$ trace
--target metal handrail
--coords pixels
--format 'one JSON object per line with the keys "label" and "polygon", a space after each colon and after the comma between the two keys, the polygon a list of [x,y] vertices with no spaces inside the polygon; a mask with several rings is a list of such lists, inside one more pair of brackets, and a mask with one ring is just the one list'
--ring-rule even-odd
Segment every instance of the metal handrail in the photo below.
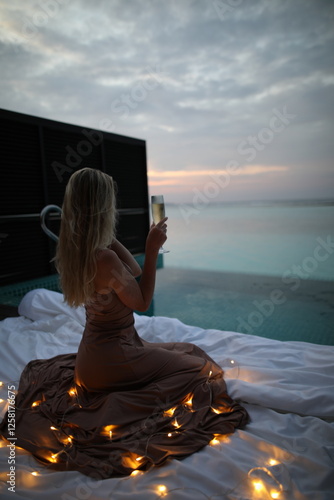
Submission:
{"label": "metal handrail", "polygon": [[46,205],[42,210],[40,214],[40,218],[41,226],[45,233],[52,239],[56,242],[60,241],[59,240],[58,236],[55,235],[47,226],[45,220],[46,216],[52,211],[56,211],[62,214],[62,210],[59,206],[55,205]]}

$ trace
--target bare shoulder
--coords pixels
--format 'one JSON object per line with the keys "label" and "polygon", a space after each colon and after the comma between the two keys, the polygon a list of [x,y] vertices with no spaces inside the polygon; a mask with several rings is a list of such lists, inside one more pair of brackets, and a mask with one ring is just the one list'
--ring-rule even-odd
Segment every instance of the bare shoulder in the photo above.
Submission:
{"label": "bare shoulder", "polygon": [[97,264],[98,268],[109,267],[119,261],[119,259],[117,255],[114,251],[107,248],[106,249],[102,249],[98,251],[97,258]]}
{"label": "bare shoulder", "polygon": [[98,290],[109,287],[110,283],[110,278],[112,270],[119,266],[119,259],[116,253],[109,249],[103,249],[98,252],[97,256],[96,269],[96,273],[94,281],[95,283],[95,289]]}

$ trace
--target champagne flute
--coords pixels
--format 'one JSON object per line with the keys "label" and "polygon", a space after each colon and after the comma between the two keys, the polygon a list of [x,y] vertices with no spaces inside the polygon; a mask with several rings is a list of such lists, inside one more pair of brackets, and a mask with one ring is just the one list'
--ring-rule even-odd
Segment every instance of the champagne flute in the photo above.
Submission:
{"label": "champagne flute", "polygon": [[[153,195],[155,196],[151,196],[151,203],[153,222],[156,224],[165,217],[165,210],[164,197],[161,195]],[[159,254],[168,253],[169,251],[170,250],[165,250],[162,246],[159,250]]]}

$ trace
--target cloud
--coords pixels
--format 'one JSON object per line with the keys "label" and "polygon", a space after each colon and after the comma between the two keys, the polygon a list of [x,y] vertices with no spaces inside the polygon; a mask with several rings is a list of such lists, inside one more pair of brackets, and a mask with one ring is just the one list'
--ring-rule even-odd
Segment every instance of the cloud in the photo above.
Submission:
{"label": "cloud", "polygon": [[[308,193],[312,191],[312,175],[328,175],[323,197],[334,187],[333,172],[333,148],[334,74],[332,60],[334,45],[334,2],[327,0],[295,0],[291,2],[261,0],[234,2],[223,12],[216,7],[230,2],[205,2],[197,0],[146,1],[96,0],[92,3],[79,0],[54,0],[47,2],[0,1],[1,30],[0,51],[2,62],[0,104],[3,108],[94,128],[103,128],[121,134],[146,139],[149,161],[156,172],[181,171],[178,180],[189,170],[188,180],[198,171],[219,171],[231,160],[237,160],[244,169],[248,168],[238,153],[238,144],[267,126],[274,108],[281,109],[285,106],[296,118],[284,133],[275,135],[273,141],[260,151],[254,161],[264,167],[282,166],[294,175],[294,190],[299,197],[298,180],[302,174],[308,179]],[[147,81],[147,68],[159,68],[160,84],[142,98],[137,98],[125,113],[124,99]],[[267,170],[257,174],[257,180],[262,174],[264,194],[273,188],[270,179],[282,173]],[[157,174],[155,182],[165,183],[173,178]],[[248,195],[261,196],[258,189]]]}
{"label": "cloud", "polygon": [[[196,169],[190,170],[163,171],[151,170],[148,171],[148,176],[152,179],[162,179],[166,180],[171,179],[172,182],[181,179],[192,178],[190,179],[212,176],[218,176],[226,173],[226,170],[214,170],[207,168],[203,170]],[[232,171],[232,176],[250,176],[274,172],[284,172],[288,170],[288,167],[284,166],[276,166],[254,165],[248,165],[242,168],[237,168]]]}

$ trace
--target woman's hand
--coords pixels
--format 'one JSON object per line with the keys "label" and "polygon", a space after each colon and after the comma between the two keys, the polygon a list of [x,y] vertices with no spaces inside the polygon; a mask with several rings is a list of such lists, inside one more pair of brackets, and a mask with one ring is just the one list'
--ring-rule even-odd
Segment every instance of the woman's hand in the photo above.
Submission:
{"label": "woman's hand", "polygon": [[161,247],[167,239],[167,226],[166,222],[169,218],[167,216],[160,221],[156,224],[152,223],[151,227],[146,240],[146,252],[149,251],[154,252],[158,252]]}

